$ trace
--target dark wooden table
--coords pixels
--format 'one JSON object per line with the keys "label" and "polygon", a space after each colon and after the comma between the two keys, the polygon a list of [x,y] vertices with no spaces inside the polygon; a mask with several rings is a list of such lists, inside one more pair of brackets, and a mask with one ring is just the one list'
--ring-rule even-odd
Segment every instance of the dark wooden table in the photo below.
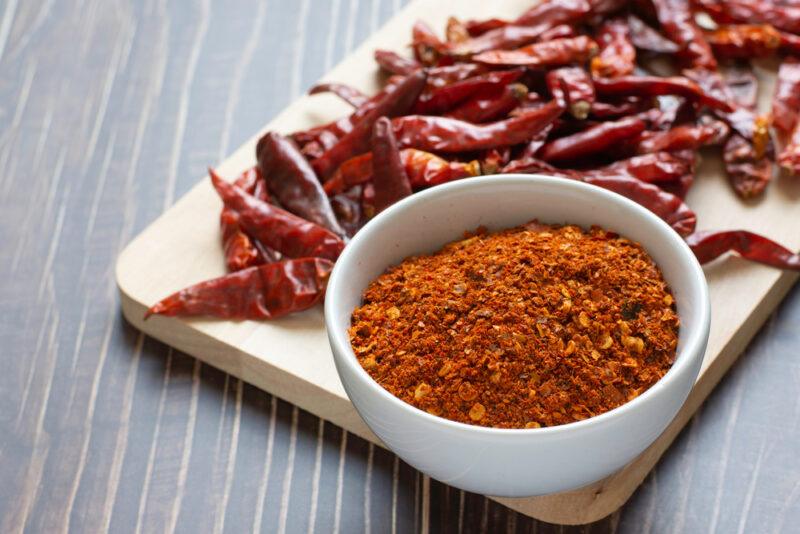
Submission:
{"label": "dark wooden table", "polygon": [[477,495],[466,494],[422,476],[389,453],[139,333],[121,319],[114,279],[114,261],[123,246],[228,153],[263,125],[399,8],[401,2],[385,0],[260,0],[212,1],[0,0],[0,429],[0,532],[197,531],[335,532],[488,531],[552,532],[797,532],[800,516],[800,292],[795,289],[626,506],[608,518],[588,527],[564,528],[533,521]]}

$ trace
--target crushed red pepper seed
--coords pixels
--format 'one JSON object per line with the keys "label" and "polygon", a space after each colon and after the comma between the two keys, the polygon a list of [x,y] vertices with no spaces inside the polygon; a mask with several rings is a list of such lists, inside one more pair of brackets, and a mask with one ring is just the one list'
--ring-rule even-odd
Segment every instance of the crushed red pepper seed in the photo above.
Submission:
{"label": "crushed red pepper seed", "polygon": [[501,428],[535,428],[571,423],[611,410],[641,394],[661,378],[675,361],[679,324],[672,295],[657,266],[639,244],[594,226],[587,232],[576,226],[553,226],[533,223],[492,234],[481,228],[432,255],[409,257],[374,280],[364,292],[362,305],[353,312],[349,337],[360,364],[381,386],[400,399],[434,415],[469,424]]}

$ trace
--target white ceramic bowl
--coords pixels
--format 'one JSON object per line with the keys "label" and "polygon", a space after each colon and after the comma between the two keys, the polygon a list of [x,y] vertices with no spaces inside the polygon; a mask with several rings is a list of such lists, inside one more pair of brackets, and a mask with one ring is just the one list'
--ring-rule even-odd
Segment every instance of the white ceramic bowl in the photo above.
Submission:
{"label": "white ceramic bowl", "polygon": [[[325,303],[325,321],[338,373],[351,401],[373,432],[407,463],[441,481],[465,490],[497,496],[531,496],[571,489],[596,481],[618,470],[646,449],[668,425],[684,402],[699,372],[708,338],[710,318],[708,290],[702,269],[686,244],[670,227],[649,211],[623,197],[594,186],[557,178],[527,175],[504,175],[467,179],[439,186],[406,198],[371,220],[344,249],[330,277]],[[352,351],[347,332],[353,311],[360,303],[363,290],[375,277],[410,255],[433,252],[480,225],[496,230],[513,227],[534,219],[547,223],[571,223],[586,227],[598,225],[641,243],[656,262],[673,291],[681,323],[676,362],[662,379],[636,399],[601,415],[565,425],[536,429],[496,429],[469,425],[434,416],[401,401],[380,386],[361,367]]]}

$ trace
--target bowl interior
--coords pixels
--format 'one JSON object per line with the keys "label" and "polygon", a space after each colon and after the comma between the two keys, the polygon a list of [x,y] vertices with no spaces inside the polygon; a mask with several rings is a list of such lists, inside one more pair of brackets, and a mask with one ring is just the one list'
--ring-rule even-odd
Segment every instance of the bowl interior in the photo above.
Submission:
{"label": "bowl interior", "polygon": [[[436,187],[407,198],[378,215],[357,234],[337,261],[329,283],[325,306],[326,322],[331,340],[346,357],[339,364],[358,367],[357,372],[372,383],[370,376],[361,368],[352,351],[347,333],[352,312],[360,304],[362,292],[373,279],[408,256],[434,252],[448,242],[461,238],[464,232],[482,225],[493,231],[517,226],[533,219],[552,224],[576,224],[586,228],[598,225],[640,243],[655,260],[674,294],[681,324],[676,362],[664,378],[638,398],[623,406],[634,403],[658,387],[672,375],[689,372],[691,366],[684,354],[696,353],[703,342],[709,320],[709,308],[707,288],[702,270],[685,242],[665,223],[646,209],[623,197],[596,187],[573,181],[537,175],[499,175],[467,179]],[[569,425],[577,425],[604,415]],[[506,432],[511,430],[485,429]]]}

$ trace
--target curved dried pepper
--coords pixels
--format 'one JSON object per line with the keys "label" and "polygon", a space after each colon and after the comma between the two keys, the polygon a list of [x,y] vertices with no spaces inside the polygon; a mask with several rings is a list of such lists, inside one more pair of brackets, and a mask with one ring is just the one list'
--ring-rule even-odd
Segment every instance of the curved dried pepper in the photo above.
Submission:
{"label": "curved dried pepper", "polygon": [[559,116],[563,110],[554,100],[538,109],[525,110],[518,116],[501,121],[478,125],[469,123],[452,118],[410,115],[393,119],[394,132],[401,146],[436,152],[466,152],[519,144],[530,139]]}
{"label": "curved dried pepper", "polygon": [[445,116],[473,123],[483,123],[493,121],[508,115],[511,111],[518,107],[528,94],[528,89],[524,84],[514,83],[503,87],[492,87],[479,92],[473,97],[456,108],[445,114]]}
{"label": "curved dried pepper", "polygon": [[775,53],[781,45],[781,36],[771,25],[737,24],[721,26],[712,31],[705,32],[705,37],[711,46],[716,56],[720,58],[731,59],[765,57]]}
{"label": "curved dried pepper", "polygon": [[433,186],[463,178],[480,175],[480,166],[477,160],[468,162],[448,161],[433,154],[420,150],[409,148],[401,150],[401,155],[406,173],[413,188],[418,189]]}
{"label": "curved dried pepper", "polygon": [[685,238],[687,243],[694,253],[700,263],[707,263],[730,251],[738,253],[742,258],[781,269],[800,270],[800,255],[796,254],[779,244],[761,235],[746,230],[734,230],[730,231],[702,231],[693,233]]}
{"label": "curved dried pepper", "polygon": [[615,18],[603,23],[596,36],[597,42],[600,47],[600,52],[591,60],[591,72],[594,77],[604,77],[611,78],[631,74],[635,66],[636,54],[627,22],[621,18]]}
{"label": "curved dried pepper", "polygon": [[635,137],[643,131],[646,126],[644,121],[636,117],[628,117],[612,122],[603,122],[577,133],[551,141],[543,146],[539,152],[541,159],[548,162],[564,163],[577,160],[603,152],[623,141]]}
{"label": "curved dried pepper", "polygon": [[571,26],[567,24],[560,24],[549,29],[541,33],[536,40],[540,42],[550,41],[555,39],[570,38],[577,36],[576,30]]}
{"label": "curved dried pepper", "polygon": [[717,114],[729,123],[735,131],[728,139],[723,148],[723,160],[729,180],[735,192],[743,198],[751,198],[762,193],[772,178],[772,162],[766,157],[771,148],[771,142],[769,134],[769,125],[770,121],[768,116],[757,116],[754,110],[754,102],[751,95],[755,92],[755,87],[748,89],[742,86],[743,82],[755,85],[756,81],[754,77],[743,77],[738,73],[735,79],[736,89],[732,90],[719,73],[697,69],[693,69],[685,72],[703,86],[705,90],[719,96],[726,98],[736,106],[732,113]]}
{"label": "curved dried pepper", "polygon": [[369,142],[374,122],[381,116],[393,117],[407,112],[414,103],[425,86],[426,80],[426,74],[424,70],[419,70],[409,75],[384,96],[379,103],[361,118],[351,131],[341,138],[337,143],[318,158],[313,161],[312,165],[318,176],[323,180],[329,177],[339,165],[352,156],[365,152],[369,149]]}
{"label": "curved dried pepper", "polygon": [[[736,91],[732,91],[727,82],[719,72],[697,69],[689,69],[684,71],[685,75],[702,87],[704,91],[718,99],[724,100],[732,104],[733,110],[729,112],[725,112],[718,110],[714,112],[728,123],[737,133],[753,145],[753,152],[759,160],[763,158],[770,145],[769,128],[770,120],[768,116],[758,116],[754,110],[754,102],[737,100],[744,94],[740,86]],[[743,80],[738,73],[734,83],[740,84]],[[755,78],[751,78],[751,83],[755,83]]]}
{"label": "curved dried pepper", "polygon": [[699,27],[694,20],[694,15],[690,8],[688,0],[652,0],[662,30],[669,39],[680,46],[677,55],[682,61],[686,67],[702,68],[716,71],[717,63],[710,46]]}
{"label": "curved dried pepper", "polygon": [[651,99],[646,99],[635,97],[628,97],[617,103],[613,103],[596,101],[592,103],[589,114],[592,118],[601,120],[610,119],[615,119],[642,112],[653,106]]}
{"label": "curved dried pepper", "polygon": [[272,319],[311,308],[323,299],[328,278],[333,266],[331,261],[320,258],[304,258],[287,260],[251,267],[187,287],[165,298],[148,309],[145,315],[145,319],[155,314],[169,316],[208,316],[229,319]]}
{"label": "curved dried pepper", "polygon": [[723,159],[730,182],[736,193],[743,198],[752,198],[761,194],[771,180],[772,172],[772,162],[767,158],[757,154],[752,143],[736,133],[730,136],[723,149]]}
{"label": "curved dried pepper", "polygon": [[646,97],[651,97],[663,95],[675,95],[682,96],[714,109],[729,112],[734,110],[730,104],[713,93],[706,91],[696,82],[681,76],[666,77],[648,76],[624,76],[610,79],[606,78],[599,78],[594,80],[595,90],[600,97],[625,97],[629,96]]}
{"label": "curved dried pepper", "polygon": [[501,173],[522,173],[543,174],[562,177],[585,182],[617,193],[645,207],[666,222],[678,233],[683,236],[691,234],[695,229],[697,220],[696,215],[679,197],[663,190],[656,185],[648,183],[624,174],[617,175],[565,169],[558,169],[541,160],[531,158],[525,161],[516,161],[502,169]]}
{"label": "curved dried pepper", "polygon": [[226,206],[239,214],[241,227],[250,235],[267,246],[290,258],[317,257],[335,260],[344,248],[344,242],[335,234],[327,229],[253,197],[238,187],[221,179],[213,170],[209,169],[210,176],[214,187]]}
{"label": "curved dried pepper", "polygon": [[523,68],[514,70],[496,71],[471,77],[443,86],[421,96],[414,105],[411,112],[417,114],[439,114],[452,109],[464,102],[469,100],[475,95],[482,91],[500,89],[518,80],[524,72]]}
{"label": "curved dried pepper", "polygon": [[660,184],[676,182],[687,174],[692,173],[692,169],[689,163],[669,152],[654,152],[618,161],[601,168],[586,172],[622,173],[633,177],[645,182]]}
{"label": "curved dried pepper", "polygon": [[407,75],[423,67],[418,61],[401,56],[395,52],[386,50],[377,49],[374,53],[375,60],[382,69],[392,74]]}
{"label": "curved dried pepper", "polygon": [[[281,255],[268,247],[262,247],[240,228],[238,213],[224,206],[220,215],[220,225],[226,266],[228,270],[232,272],[263,263],[277,261]],[[268,200],[265,184],[257,167],[254,167],[243,172],[235,181],[236,185],[254,196],[264,201]]]}
{"label": "curved dried pepper", "polygon": [[634,47],[645,51],[662,54],[675,54],[680,48],[678,45],[663,36],[656,30],[634,15],[628,15],[628,25],[630,33],[630,37]]}
{"label": "curved dried pepper", "polygon": [[345,84],[332,82],[317,83],[309,89],[308,94],[312,95],[326,93],[332,93],[351,105],[356,108],[366,104],[369,99],[366,95],[359,90],[351,86]]}
{"label": "curved dried pepper", "polygon": [[349,159],[343,163],[323,186],[324,191],[329,195],[337,194],[356,185],[362,184],[372,179],[372,152],[367,152]]}
{"label": "curved dried pepper", "polygon": [[[329,123],[306,130],[292,133],[288,136],[300,146],[303,153],[307,155],[306,145],[316,142],[321,148],[323,153],[335,145],[339,139],[352,131],[355,125],[376,108],[379,104],[385,100],[390,93],[394,92],[398,84],[406,79],[401,76],[391,76],[381,91],[369,98],[367,102],[353,111],[350,115]],[[314,153],[314,158],[323,155]]]}
{"label": "curved dried pepper", "polygon": [[683,236],[691,234],[695,229],[697,220],[696,215],[679,197],[665,191],[653,184],[648,183],[626,176],[608,176],[584,175],[583,181],[615,192],[630,199],[648,209],[666,222],[679,234]]}
{"label": "curved dried pepper", "polygon": [[592,58],[598,51],[597,42],[586,36],[580,36],[572,38],[558,39],[547,42],[536,43],[514,50],[492,50],[478,54],[472,58],[475,62],[493,65],[504,65],[534,67],[553,67],[585,62]]}
{"label": "curved dried pepper", "polygon": [[[725,22],[732,21],[747,23],[769,24],[778,29],[800,35],[800,5],[794,5],[787,3],[782,5],[775,3],[758,0],[725,0],[724,2],[714,3],[716,9],[712,8],[712,12],[722,16]],[[706,2],[702,2],[703,7],[706,8]]]}
{"label": "curved dried pepper", "polygon": [[511,23],[497,19],[491,19],[482,23],[470,21],[464,24],[468,32],[475,37],[461,43],[454,48],[453,52],[458,55],[471,55],[491,50],[515,48],[533,42],[545,32],[557,26],[577,23],[586,17],[591,11],[591,5],[585,0],[553,0],[539,2]]}
{"label": "curved dried pepper", "polygon": [[548,72],[545,77],[548,88],[551,94],[562,106],[567,108],[572,116],[580,120],[586,119],[595,100],[595,92],[591,77],[582,67],[562,67]]}
{"label": "curved dried pepper", "polygon": [[463,23],[469,35],[475,37],[483,34],[491,30],[503,27],[510,24],[509,21],[497,18],[489,18],[491,19],[479,20],[468,20]]}
{"label": "curved dried pepper", "polygon": [[375,213],[379,213],[396,202],[412,194],[411,186],[402,161],[397,143],[392,128],[391,121],[385,117],[381,117],[375,122],[372,135],[372,157],[374,200]]}
{"label": "curved dried pepper", "polygon": [[641,154],[645,154],[660,151],[675,151],[687,149],[695,150],[705,146],[723,143],[731,130],[723,121],[714,120],[700,124],[685,124],[676,126],[666,132],[648,132],[638,143],[637,151]]}
{"label": "curved dried pepper", "polygon": [[259,140],[256,150],[259,167],[270,192],[285,209],[307,220],[324,227],[341,236],[346,234],[339,224],[322,187],[308,162],[298,150],[292,141],[275,132],[268,132]]}
{"label": "curved dried pepper", "polygon": [[[477,160],[467,162],[449,161],[429,152],[411,148],[406,148],[399,151],[402,162],[412,188],[416,189],[428,187],[467,177],[480,175],[480,166]],[[366,153],[350,159],[344,163],[324,186],[326,193],[330,195],[337,194],[354,186],[366,183],[372,180],[373,175],[372,160],[372,153]]]}

